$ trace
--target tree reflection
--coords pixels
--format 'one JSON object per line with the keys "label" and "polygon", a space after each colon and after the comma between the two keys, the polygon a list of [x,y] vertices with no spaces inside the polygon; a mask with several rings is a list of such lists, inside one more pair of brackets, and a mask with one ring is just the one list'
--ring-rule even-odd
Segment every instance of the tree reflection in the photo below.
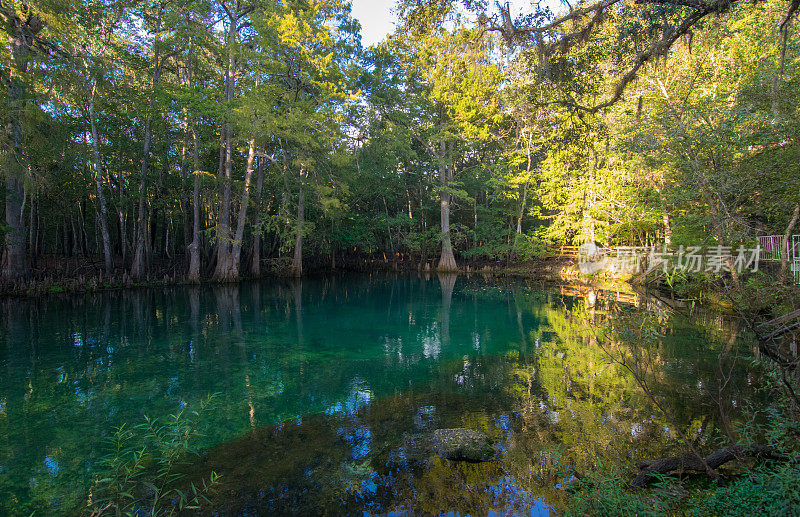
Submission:
{"label": "tree reflection", "polygon": [[443,346],[447,347],[450,343],[450,316],[453,292],[458,276],[457,274],[439,272],[437,275],[441,289],[441,321],[442,327],[440,340]]}
{"label": "tree reflection", "polygon": [[[420,513],[453,505],[472,487],[478,487],[459,508],[481,514],[484,509],[555,503],[563,496],[552,487],[561,482],[565,464],[584,471],[599,463],[629,465],[633,455],[657,454],[675,444],[669,423],[648,403],[632,376],[608,359],[590,326],[625,317],[601,299],[588,308],[582,300],[519,284],[437,274],[429,280],[405,276],[291,280],[204,288],[135,290],[33,302],[3,301],[0,353],[0,514],[19,509],[64,514],[84,505],[98,457],[104,453],[103,437],[115,426],[169,414],[219,391],[219,406],[202,426],[203,443],[213,448],[208,460],[228,472],[232,490],[265,499],[257,505],[288,504],[307,487],[325,485],[323,506],[344,500],[349,508],[389,509],[403,505]],[[753,400],[744,368],[730,367],[738,346],[735,335],[711,320],[699,327],[671,315],[659,323],[662,336],[649,350],[648,381],[686,434],[710,437],[721,413],[729,422],[738,418],[730,400]],[[502,453],[491,464],[459,465],[429,457],[406,467],[390,459],[408,436],[438,427],[477,428],[497,440]],[[707,397],[723,385],[729,396],[719,407]],[[615,350],[629,350],[634,344],[615,338]]]}

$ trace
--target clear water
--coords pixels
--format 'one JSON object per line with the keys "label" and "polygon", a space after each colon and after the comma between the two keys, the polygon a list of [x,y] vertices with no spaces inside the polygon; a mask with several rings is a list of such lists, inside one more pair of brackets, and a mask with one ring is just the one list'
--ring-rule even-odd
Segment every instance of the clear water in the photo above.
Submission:
{"label": "clear water", "polygon": [[[202,416],[202,444],[206,452],[188,467],[189,475],[200,477],[213,470],[223,475],[209,509],[225,514],[386,512],[390,511],[547,514],[564,501],[565,465],[583,472],[599,464],[629,467],[635,460],[660,454],[675,446],[675,434],[666,417],[653,407],[631,374],[611,360],[585,321],[609,322],[633,309],[603,299],[591,310],[583,299],[523,281],[497,282],[478,277],[372,275],[280,280],[226,287],[154,289],[60,297],[30,302],[3,301],[0,340],[0,514],[77,514],[85,510],[89,488],[100,473],[99,458],[108,453],[106,439],[118,425],[140,423],[144,416],[163,417],[217,393],[214,406]],[[708,396],[719,379],[718,351],[736,340],[735,329],[713,315],[699,322],[669,314],[662,317],[665,333],[647,353],[649,384],[682,430],[709,442],[714,437],[718,408]],[[496,442],[497,459],[484,463],[451,462],[407,447],[416,436],[445,427],[466,427],[484,432]],[[732,416],[743,401],[752,399],[753,373],[737,367],[725,409]],[[613,350],[627,350],[620,341]]]}

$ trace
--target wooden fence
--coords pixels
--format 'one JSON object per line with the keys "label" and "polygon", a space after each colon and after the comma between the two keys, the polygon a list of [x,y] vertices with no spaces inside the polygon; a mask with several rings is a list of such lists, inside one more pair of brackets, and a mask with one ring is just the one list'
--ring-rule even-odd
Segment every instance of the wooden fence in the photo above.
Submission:
{"label": "wooden fence", "polygon": [[[770,235],[757,237],[760,249],[759,262],[781,262],[783,256],[788,257],[791,271],[796,282],[800,284],[800,235],[792,235],[784,247],[784,236],[780,235]],[[607,257],[627,261],[637,272],[647,263],[652,247],[617,246],[615,247],[599,248]],[[571,246],[564,245],[552,248],[552,253],[560,257],[576,260],[580,258],[581,251],[579,246]],[[657,248],[660,257],[664,257],[664,252]],[[674,256],[676,251],[672,250],[667,254]]]}

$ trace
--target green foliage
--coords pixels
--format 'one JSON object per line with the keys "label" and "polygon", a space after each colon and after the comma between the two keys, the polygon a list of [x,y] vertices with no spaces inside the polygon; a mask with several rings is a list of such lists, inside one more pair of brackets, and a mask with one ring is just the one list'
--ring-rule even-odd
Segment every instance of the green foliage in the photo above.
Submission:
{"label": "green foliage", "polygon": [[181,466],[187,464],[190,456],[199,454],[196,445],[199,437],[198,428],[203,413],[211,408],[214,401],[213,395],[199,403],[197,410],[185,407],[176,413],[162,419],[151,419],[145,415],[144,422],[131,427],[122,424],[106,439],[111,452],[100,459],[104,473],[95,480],[90,497],[91,507],[98,512],[112,512],[116,515],[138,515],[145,514],[154,516],[171,515],[182,511],[199,509],[201,504],[208,501],[207,494],[218,482],[218,477],[213,471],[208,479],[203,479],[197,485],[193,482],[187,487],[180,483],[187,473],[181,471]]}
{"label": "green foliage", "polygon": [[627,475],[611,470],[607,473],[601,474],[593,474],[573,484],[571,488],[575,491],[569,499],[564,512],[565,516],[618,516],[659,517],[668,514],[669,505],[663,497],[664,488],[667,484],[668,480],[662,480],[657,493],[636,491],[628,486]]}
{"label": "green foliage", "polygon": [[[12,2],[4,14],[43,22],[35,42],[48,52],[12,52],[16,35],[5,38],[0,62],[23,94],[19,106],[4,106],[1,162],[5,176],[22,179],[19,206],[32,254],[91,255],[101,251],[100,220],[105,217],[118,264],[138,238],[140,202],[150,222],[146,256],[154,263],[182,255],[193,235],[193,206],[199,206],[199,242],[205,275],[217,250],[233,243],[230,231],[241,226],[243,248],[258,238],[263,259],[290,257],[300,234],[304,252],[319,258],[338,254],[402,256],[410,265],[432,259],[448,236],[460,258],[483,260],[526,260],[546,255],[547,246],[592,241],[608,245],[647,246],[671,239],[672,245],[737,244],[759,232],[782,233],[799,199],[800,45],[796,31],[776,32],[786,15],[786,2],[768,0],[757,8],[736,2],[718,16],[704,18],[702,30],[673,44],[664,60],[648,60],[616,103],[601,110],[584,109],[611,95],[632,59],[678,24],[689,7],[623,2],[580,31],[581,20],[550,27],[540,44],[507,48],[509,42],[465,14],[464,9],[491,8],[478,2],[400,1],[401,24],[390,38],[368,49],[362,48],[349,2],[296,0],[253,4],[233,12],[216,0],[196,0],[155,4],[136,1],[99,5],[54,0],[31,3]],[[547,10],[534,7],[520,23],[540,23],[553,17]],[[257,174],[246,171],[251,141]],[[450,228],[442,228],[442,201],[449,211]],[[151,137],[149,153],[144,157],[145,134]],[[678,287],[694,279],[668,279]],[[38,221],[33,235],[27,227],[32,218]]]}
{"label": "green foliage", "polygon": [[[688,509],[687,514],[693,516],[714,516],[761,515],[790,516],[800,514],[800,489],[796,482],[800,473],[800,458],[796,451],[796,438],[798,430],[796,415],[787,397],[779,397],[775,403],[761,412],[753,413],[753,418],[743,426],[742,432],[751,440],[764,440],[772,445],[789,461],[766,461],[746,470],[724,486],[711,486],[707,491],[703,491],[687,502]],[[779,393],[776,378],[764,384],[763,389]],[[772,371],[772,376],[779,375]]]}
{"label": "green foliage", "polygon": [[707,497],[696,499],[687,513],[692,516],[699,516],[731,517],[745,515],[793,516],[800,514],[800,487],[796,482],[800,475],[800,463],[793,461],[785,464],[768,463],[757,467],[731,482],[726,486],[717,488]]}
{"label": "green foliage", "polygon": [[775,275],[770,272],[764,270],[748,275],[742,284],[741,289],[732,293],[732,301],[740,312],[746,314],[759,314],[768,319],[790,313],[795,307],[795,300],[797,299],[798,285],[781,285],[776,282]]}

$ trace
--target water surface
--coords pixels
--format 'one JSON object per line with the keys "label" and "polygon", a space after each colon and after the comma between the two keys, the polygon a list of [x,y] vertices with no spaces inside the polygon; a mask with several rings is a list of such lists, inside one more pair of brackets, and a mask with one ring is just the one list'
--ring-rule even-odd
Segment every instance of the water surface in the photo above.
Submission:
{"label": "water surface", "polygon": [[[740,366],[733,369],[732,391],[722,405],[708,396],[722,381],[718,354],[736,343],[736,327],[713,315],[700,321],[670,313],[660,316],[665,332],[646,352],[648,383],[670,413],[670,419],[655,409],[631,374],[609,358],[608,344],[600,343],[588,321],[602,325],[635,309],[602,296],[595,306],[555,288],[519,281],[498,282],[478,277],[372,275],[279,280],[225,287],[149,289],[53,298],[31,302],[3,301],[0,340],[0,514],[81,513],[108,448],[105,440],[117,426],[168,415],[217,393],[214,406],[202,416],[202,454],[187,471],[200,477],[215,469],[223,476],[210,508],[223,513],[347,513],[401,511],[487,514],[492,511],[545,516],[562,502],[569,470],[585,471],[599,464],[629,467],[634,461],[669,451],[677,443],[671,421],[710,445],[721,411],[733,418],[742,402],[752,398],[753,373]],[[443,427],[466,427],[483,431],[496,442],[496,460],[478,464],[454,462],[408,449],[414,437]],[[618,342],[613,350],[626,353],[628,343]]]}

